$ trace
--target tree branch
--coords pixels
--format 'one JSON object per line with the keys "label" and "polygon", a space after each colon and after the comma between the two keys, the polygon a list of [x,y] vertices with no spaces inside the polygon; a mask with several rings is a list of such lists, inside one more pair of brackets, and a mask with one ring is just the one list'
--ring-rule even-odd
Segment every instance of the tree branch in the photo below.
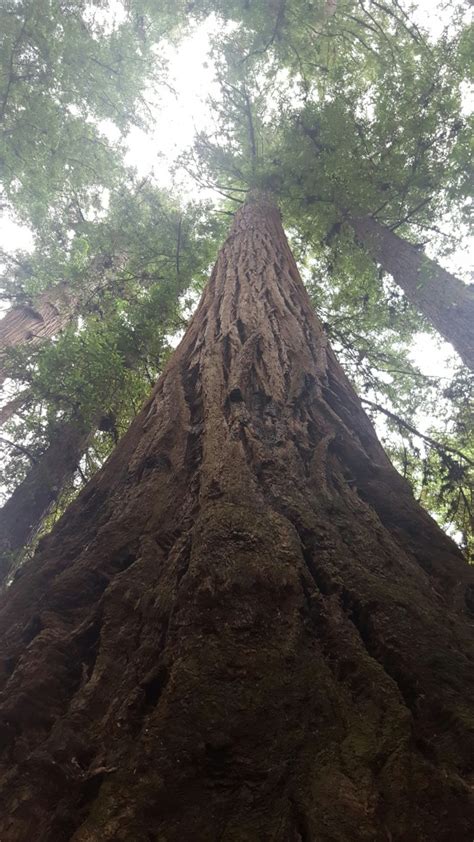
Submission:
{"label": "tree branch", "polygon": [[23,446],[9,440],[2,436],[0,436],[0,442],[5,444],[21,452],[29,458],[33,464],[37,464],[37,459],[28,449]]}
{"label": "tree branch", "polygon": [[0,408],[0,426],[1,426],[14,415],[16,414],[17,410],[21,409],[27,401],[30,394],[29,390],[24,390],[9,401]]}
{"label": "tree branch", "polygon": [[365,398],[360,398],[361,402],[369,406],[374,410],[382,413],[399,425],[403,427],[416,436],[423,440],[438,452],[442,451],[450,453],[460,458],[471,466],[474,466],[474,461],[461,451],[448,445],[441,444],[434,439],[422,433],[409,423],[402,418],[384,407]]}

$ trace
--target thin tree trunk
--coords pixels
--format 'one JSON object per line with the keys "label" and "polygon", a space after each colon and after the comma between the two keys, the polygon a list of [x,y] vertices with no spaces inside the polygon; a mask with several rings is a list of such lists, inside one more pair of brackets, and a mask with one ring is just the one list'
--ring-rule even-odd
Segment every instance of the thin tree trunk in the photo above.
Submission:
{"label": "thin tree trunk", "polygon": [[0,766],[0,836],[3,842],[95,842],[153,840],[207,842],[361,842],[367,840],[402,842],[472,842],[472,709],[474,682],[472,654],[473,575],[456,547],[414,500],[407,484],[392,467],[316,319],[284,235],[277,209],[263,197],[255,197],[240,209],[192,323],[143,410],[107,462],[40,547],[0,604],[0,639],[4,640],[0,717],[4,750]]}
{"label": "thin tree trunk", "polygon": [[364,245],[375,259],[403,290],[408,299],[455,349],[465,364],[474,372],[474,288],[464,283],[459,279],[445,270],[414,246],[369,216],[348,219],[360,242]]}
{"label": "thin tree trunk", "polygon": [[0,587],[14,570],[19,553],[30,543],[48,512],[72,478],[80,460],[86,449],[91,433],[91,429],[85,429],[81,422],[75,420],[66,422],[58,428],[54,439],[42,456],[34,463],[24,480],[19,484],[11,496],[0,510]]}
{"label": "thin tree trunk", "polygon": [[0,408],[0,426],[2,426],[20,410],[28,402],[31,392],[27,389],[18,394],[13,398],[11,399]]}

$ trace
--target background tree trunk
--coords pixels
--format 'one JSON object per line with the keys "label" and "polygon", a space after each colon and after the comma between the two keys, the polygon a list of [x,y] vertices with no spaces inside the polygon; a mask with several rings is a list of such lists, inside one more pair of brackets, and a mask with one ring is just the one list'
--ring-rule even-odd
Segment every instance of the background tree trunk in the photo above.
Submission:
{"label": "background tree trunk", "polygon": [[26,565],[0,606],[0,635],[3,640],[0,825],[1,842],[105,842],[109,840],[336,842],[389,839],[393,842],[472,842],[472,704],[474,683],[472,649],[473,576],[457,548],[415,502],[407,485],[389,463],[355,394],[327,344],[288,247],[277,210],[262,196],[240,209],[192,323],[143,410],[108,461]]}
{"label": "background tree trunk", "polygon": [[46,450],[32,466],[27,475],[0,510],[0,586],[15,567],[15,560],[19,552],[32,540],[42,521],[67,485],[71,480],[86,449],[91,433],[78,419],[66,422],[56,430],[54,439]]}
{"label": "background tree trunk", "polygon": [[100,287],[106,286],[113,280],[116,273],[124,267],[127,259],[125,254],[121,253],[116,255],[100,254],[93,259],[89,268],[87,283],[76,287],[68,282],[62,282],[50,287],[35,297],[33,303],[17,305],[8,310],[0,321],[0,385],[4,382],[6,375],[3,369],[6,349],[25,344],[35,345],[54,336],[64,330],[78,312],[81,304],[89,305],[87,299],[93,297]]}
{"label": "background tree trunk", "polygon": [[66,283],[61,283],[37,296],[32,305],[20,305],[10,308],[0,322],[0,384],[5,380],[5,374],[2,370],[2,349],[4,354],[5,349],[24,344],[36,344],[57,334],[67,326],[76,309],[78,301],[78,296],[71,293]]}
{"label": "background tree trunk", "polygon": [[443,269],[423,252],[369,216],[348,219],[357,237],[373,257],[403,290],[408,299],[455,349],[465,364],[474,372],[474,288]]}
{"label": "background tree trunk", "polygon": [[31,396],[30,390],[26,389],[12,398],[0,408],[0,426],[2,426],[22,408],[28,401]]}

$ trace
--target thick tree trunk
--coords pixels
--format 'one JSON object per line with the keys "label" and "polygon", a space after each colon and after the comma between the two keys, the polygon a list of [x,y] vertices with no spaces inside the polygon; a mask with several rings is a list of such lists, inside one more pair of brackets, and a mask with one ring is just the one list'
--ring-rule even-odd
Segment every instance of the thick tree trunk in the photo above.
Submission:
{"label": "thick tree trunk", "polygon": [[9,348],[25,344],[36,345],[54,336],[64,330],[78,312],[80,308],[101,286],[108,283],[115,273],[123,268],[127,259],[125,254],[112,255],[100,254],[93,259],[90,266],[88,284],[76,287],[66,282],[61,282],[47,289],[36,297],[31,305],[19,305],[11,308],[0,321],[0,385],[4,382],[6,375],[4,370],[5,351]]}
{"label": "thick tree trunk", "polygon": [[364,245],[375,259],[403,290],[408,299],[455,349],[465,364],[474,372],[474,288],[464,283],[459,279],[442,268],[414,246],[369,216],[348,219],[360,242]]}
{"label": "thick tree trunk", "polygon": [[16,558],[22,549],[31,541],[48,512],[72,478],[82,456],[86,450],[91,431],[83,426],[81,422],[74,420],[65,423],[57,429],[55,438],[41,457],[33,465],[25,478],[0,510],[0,587],[15,567]]}
{"label": "thick tree trunk", "polygon": [[261,196],[240,209],[193,321],[143,411],[105,465],[24,568],[0,606],[0,635],[3,641],[0,831],[1,842],[108,842],[114,840],[263,842],[357,842],[361,840],[403,842],[472,842],[472,709],[474,682],[472,639],[473,576],[455,546],[413,499],[407,485],[391,466],[356,396],[326,342],[287,245],[277,210]]}

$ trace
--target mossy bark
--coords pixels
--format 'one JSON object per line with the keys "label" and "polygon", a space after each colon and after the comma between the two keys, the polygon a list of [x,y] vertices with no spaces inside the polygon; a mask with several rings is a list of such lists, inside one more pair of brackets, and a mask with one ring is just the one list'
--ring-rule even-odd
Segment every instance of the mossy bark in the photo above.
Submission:
{"label": "mossy bark", "polygon": [[412,244],[399,237],[392,231],[369,216],[348,219],[359,240],[368,250],[375,259],[403,290],[407,298],[419,311],[454,348],[458,353],[466,366],[474,371],[474,287],[464,283],[458,278],[445,270]]}
{"label": "mossy bark", "polygon": [[0,832],[2,842],[212,841],[239,842],[386,842],[472,842],[473,670],[472,643],[473,575],[455,546],[419,506],[386,457],[311,308],[274,206],[263,196],[251,198],[238,213],[193,321],[144,409],[109,460],[42,545],[3,600],[0,612],[3,658],[0,712],[2,746]]}

